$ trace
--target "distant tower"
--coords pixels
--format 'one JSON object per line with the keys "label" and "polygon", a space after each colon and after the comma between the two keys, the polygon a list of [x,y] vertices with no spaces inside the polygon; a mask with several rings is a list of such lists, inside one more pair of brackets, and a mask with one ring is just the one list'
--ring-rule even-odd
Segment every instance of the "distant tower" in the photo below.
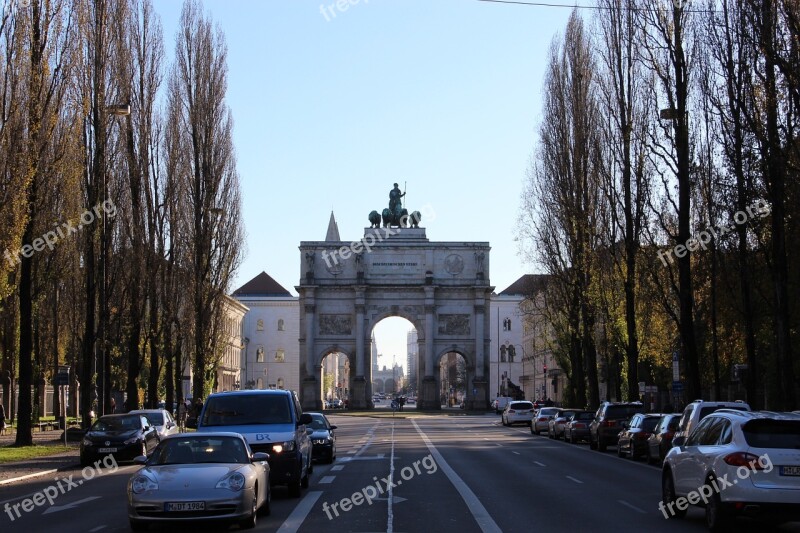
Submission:
{"label": "distant tower", "polygon": [[328,242],[338,242],[341,240],[338,228],[333,211],[332,210],[327,231],[325,241]]}

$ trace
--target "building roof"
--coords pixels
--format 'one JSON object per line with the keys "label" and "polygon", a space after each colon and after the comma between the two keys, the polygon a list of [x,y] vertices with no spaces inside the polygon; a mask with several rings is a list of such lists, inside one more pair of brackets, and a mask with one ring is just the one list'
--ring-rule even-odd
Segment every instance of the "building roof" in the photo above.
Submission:
{"label": "building roof", "polygon": [[237,297],[248,296],[292,296],[289,292],[270,276],[266,272],[262,272],[233,292],[233,296]]}
{"label": "building roof", "polygon": [[545,274],[525,274],[501,292],[498,294],[507,296],[514,295],[518,295],[527,296],[544,290],[549,280],[550,276]]}

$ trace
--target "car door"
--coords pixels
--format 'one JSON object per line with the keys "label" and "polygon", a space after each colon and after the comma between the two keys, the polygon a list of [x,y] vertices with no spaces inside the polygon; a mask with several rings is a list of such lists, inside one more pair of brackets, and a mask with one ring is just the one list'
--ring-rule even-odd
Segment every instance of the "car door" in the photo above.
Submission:
{"label": "car door", "polygon": [[311,440],[304,424],[299,424],[300,418],[302,414],[302,409],[296,395],[292,394],[295,411],[295,438],[302,456],[303,458],[303,468],[307,468],[311,461],[312,447]]}
{"label": "car door", "polygon": [[635,433],[640,428],[642,419],[642,415],[637,414],[632,417],[628,423],[628,427],[624,429],[620,437],[620,443],[619,441],[618,446],[621,450],[623,447],[630,448],[634,432]]}
{"label": "car door", "polygon": [[679,494],[686,494],[697,489],[704,484],[705,466],[705,449],[710,440],[717,441],[721,428],[718,417],[708,417],[699,423],[691,432],[676,463],[675,474],[675,485]]}

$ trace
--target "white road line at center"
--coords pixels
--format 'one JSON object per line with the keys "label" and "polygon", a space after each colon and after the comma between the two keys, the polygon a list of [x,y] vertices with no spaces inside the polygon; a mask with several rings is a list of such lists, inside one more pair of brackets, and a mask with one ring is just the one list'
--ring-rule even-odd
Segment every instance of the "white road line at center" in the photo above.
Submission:
{"label": "white road line at center", "polygon": [[450,466],[428,437],[420,428],[414,419],[410,419],[412,424],[420,435],[437,464],[459,493],[479,526],[484,533],[502,533],[501,529],[491,517],[486,509],[474,493]]}
{"label": "white road line at center", "polygon": [[534,463],[540,466],[544,467],[546,466],[545,464],[538,461],[534,461]]}
{"label": "white road line at center", "polygon": [[517,455],[520,455],[520,452],[514,451],[511,452],[515,454]]}
{"label": "white road line at center", "polygon": [[340,465],[342,464],[331,467],[330,471],[340,471],[344,469],[344,465]]}
{"label": "white road line at center", "polygon": [[646,511],[642,510],[642,509],[627,502],[623,500],[618,500],[618,504],[619,503],[642,514],[647,514]]}
{"label": "white road line at center", "polygon": [[105,525],[101,525],[89,530],[90,532],[91,533],[95,533],[93,532],[99,531],[106,528],[106,526]]}
{"label": "white road line at center", "polygon": [[320,479],[318,483],[321,484],[329,484],[333,482],[334,481],[336,476],[325,476]]}
{"label": "white road line at center", "polygon": [[309,491],[306,495],[282,524],[276,533],[296,533],[314,506],[316,502],[323,493],[322,491]]}
{"label": "white road line at center", "polygon": [[576,483],[580,484],[584,484],[583,483],[582,481],[571,476],[566,476],[566,478],[571,480]]}
{"label": "white road line at center", "polygon": [[394,428],[394,422],[392,422],[391,430],[392,428],[391,440],[392,444],[391,448],[390,465],[387,505],[388,509],[387,524],[387,533],[393,533],[393,511],[392,507],[393,497],[393,487],[394,485],[393,480],[395,451]]}

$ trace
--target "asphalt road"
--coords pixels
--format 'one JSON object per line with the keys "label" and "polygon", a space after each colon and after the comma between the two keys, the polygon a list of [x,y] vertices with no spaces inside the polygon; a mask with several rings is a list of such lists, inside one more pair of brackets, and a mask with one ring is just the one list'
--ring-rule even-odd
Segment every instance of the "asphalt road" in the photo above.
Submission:
{"label": "asphalt road", "polygon": [[[282,532],[418,532],[439,531],[478,532],[617,531],[621,530],[662,531],[705,531],[702,508],[691,508],[685,520],[666,520],[657,507],[660,500],[659,469],[643,463],[616,457],[614,450],[604,453],[589,450],[587,445],[575,445],[531,435],[527,427],[503,428],[497,416],[424,416],[402,419],[343,416],[329,416],[338,429],[338,460],[332,465],[316,464],[310,486],[299,499],[289,498],[284,487],[274,487],[271,516],[260,518],[256,531]],[[84,479],[80,468],[33,480],[22,481],[0,488],[0,532],[66,532],[128,531],[125,484],[137,467],[123,464],[116,469],[103,468],[91,479]],[[59,492],[51,505],[48,501],[25,511],[20,502],[53,486]],[[740,531],[800,531],[800,522],[772,529],[760,523],[740,522]],[[180,529],[194,532],[196,526]],[[224,530],[207,526],[208,531]],[[172,527],[152,530],[172,531]]]}

